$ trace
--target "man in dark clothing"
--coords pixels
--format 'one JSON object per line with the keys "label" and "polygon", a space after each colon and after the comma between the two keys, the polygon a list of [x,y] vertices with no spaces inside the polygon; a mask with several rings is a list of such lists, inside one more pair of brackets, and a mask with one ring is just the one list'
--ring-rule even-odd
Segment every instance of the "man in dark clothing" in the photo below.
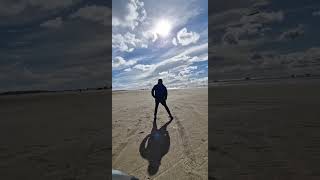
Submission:
{"label": "man in dark clothing", "polygon": [[163,85],[162,80],[163,79],[159,79],[157,84],[154,86],[151,92],[152,95],[155,99],[155,105],[154,118],[156,119],[157,112],[159,103],[161,103],[165,108],[169,115],[171,121],[173,118],[169,109],[166,103],[167,97],[167,88]]}

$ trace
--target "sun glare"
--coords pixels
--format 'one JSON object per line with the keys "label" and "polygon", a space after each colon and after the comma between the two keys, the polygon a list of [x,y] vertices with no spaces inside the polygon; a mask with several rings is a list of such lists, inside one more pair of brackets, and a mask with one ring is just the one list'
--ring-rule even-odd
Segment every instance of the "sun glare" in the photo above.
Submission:
{"label": "sun glare", "polygon": [[156,25],[155,24],[154,33],[155,33],[163,37],[165,37],[169,35],[171,30],[171,25],[169,21],[167,20],[161,19],[163,20],[158,21]]}

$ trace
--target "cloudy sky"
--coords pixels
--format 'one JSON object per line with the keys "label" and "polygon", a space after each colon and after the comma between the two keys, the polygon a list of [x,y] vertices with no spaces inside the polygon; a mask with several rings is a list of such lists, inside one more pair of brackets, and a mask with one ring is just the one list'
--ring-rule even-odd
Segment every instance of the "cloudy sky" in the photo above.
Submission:
{"label": "cloudy sky", "polygon": [[320,30],[320,1],[314,0],[245,0],[225,0],[209,2],[209,73],[210,81],[222,79],[235,79],[247,77],[270,77],[289,76],[292,74],[320,74],[320,38],[319,34]]}
{"label": "cloudy sky", "polygon": [[93,87],[101,87],[111,83],[111,12],[111,1],[103,0],[0,0],[0,91],[30,90],[39,89],[60,90]]}
{"label": "cloudy sky", "polygon": [[160,1],[156,0],[113,0],[112,5],[112,85],[114,89],[128,89],[151,88],[157,81],[161,77],[168,88],[183,87],[190,87],[206,85],[208,81],[208,9],[207,0],[164,0]]}
{"label": "cloudy sky", "polygon": [[71,89],[104,86],[112,82],[114,87],[119,89],[134,88],[147,88],[152,86],[160,76],[169,87],[194,86],[202,85],[207,83],[209,73],[209,82],[218,79],[236,79],[246,77],[288,76],[292,74],[319,74],[320,70],[320,2],[316,0],[217,0],[208,2],[200,0],[168,0],[156,1],[118,0],[113,2],[105,0],[0,0],[0,91],[28,90],[37,89]]}

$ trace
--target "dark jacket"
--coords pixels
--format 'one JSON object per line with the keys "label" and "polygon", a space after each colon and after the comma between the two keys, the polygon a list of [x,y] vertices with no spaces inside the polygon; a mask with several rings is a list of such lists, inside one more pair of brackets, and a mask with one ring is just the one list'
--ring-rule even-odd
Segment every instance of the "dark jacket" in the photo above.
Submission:
{"label": "dark jacket", "polygon": [[160,100],[166,100],[167,98],[167,88],[162,84],[156,84],[153,88],[151,92],[152,96],[157,99]]}

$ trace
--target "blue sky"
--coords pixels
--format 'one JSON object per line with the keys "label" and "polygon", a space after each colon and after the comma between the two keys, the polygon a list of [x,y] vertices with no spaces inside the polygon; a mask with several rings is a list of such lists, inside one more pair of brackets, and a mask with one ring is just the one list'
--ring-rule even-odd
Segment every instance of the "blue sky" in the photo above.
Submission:
{"label": "blue sky", "polygon": [[153,0],[144,1],[140,0],[113,0],[112,14],[112,85],[114,89],[130,89],[151,88],[157,81],[161,77],[168,88],[189,87],[195,87],[207,85],[208,77],[208,12],[206,0],[176,0],[172,1],[168,0],[161,1]]}

